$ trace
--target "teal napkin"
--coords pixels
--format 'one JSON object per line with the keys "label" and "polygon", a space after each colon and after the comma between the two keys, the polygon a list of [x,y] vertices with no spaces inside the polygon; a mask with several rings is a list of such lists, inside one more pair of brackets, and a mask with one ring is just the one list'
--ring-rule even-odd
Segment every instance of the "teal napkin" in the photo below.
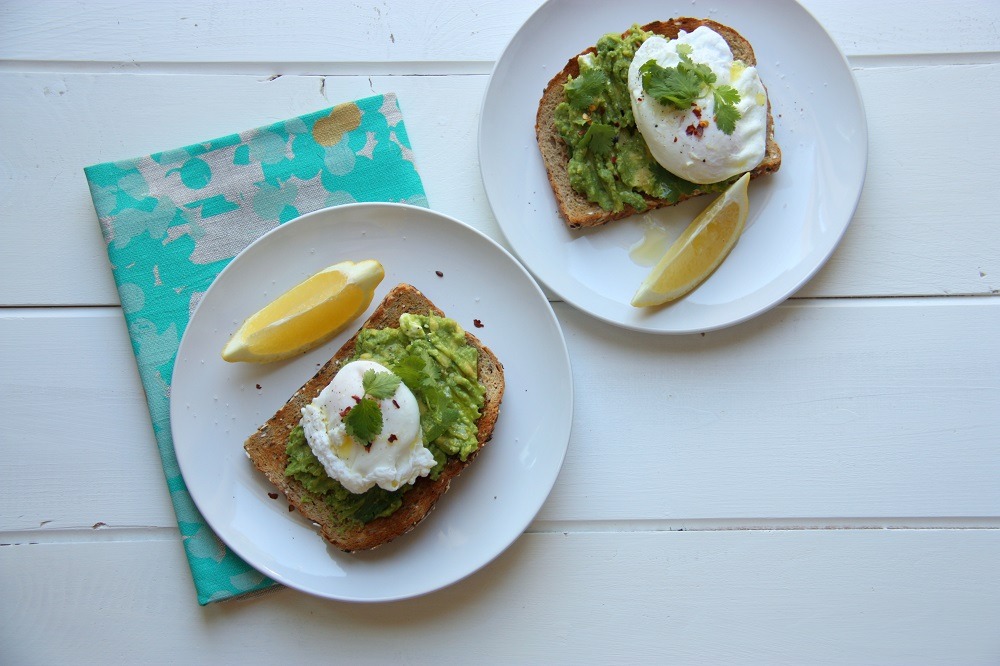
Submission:
{"label": "teal napkin", "polygon": [[395,93],[388,93],[359,100],[248,131],[135,159],[96,165],[84,169],[104,238],[145,393],[159,452],[200,604],[256,593],[277,585],[242,561],[217,538],[197,510],[185,486],[175,456],[169,422],[170,380],[179,343],[197,302],[228,262],[258,236],[300,215],[324,207],[352,202],[379,201],[427,205]]}

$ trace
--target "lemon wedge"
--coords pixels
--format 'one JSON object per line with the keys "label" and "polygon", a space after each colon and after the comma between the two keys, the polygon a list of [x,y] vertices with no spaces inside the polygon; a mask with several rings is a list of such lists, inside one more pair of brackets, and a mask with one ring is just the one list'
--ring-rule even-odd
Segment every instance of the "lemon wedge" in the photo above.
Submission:
{"label": "lemon wedge", "polygon": [[227,343],[222,352],[222,358],[229,362],[265,363],[288,358],[315,348],[333,337],[364,312],[373,299],[375,289],[384,277],[384,269],[377,260],[370,259],[359,262],[346,261],[335,264],[313,275],[284,293],[246,320]]}
{"label": "lemon wedge", "polygon": [[631,301],[631,305],[638,307],[655,306],[675,300],[690,292],[714,272],[734,247],[744,228],[749,206],[747,191],[750,174],[744,174],[694,219],[685,231],[668,249],[641,284]]}

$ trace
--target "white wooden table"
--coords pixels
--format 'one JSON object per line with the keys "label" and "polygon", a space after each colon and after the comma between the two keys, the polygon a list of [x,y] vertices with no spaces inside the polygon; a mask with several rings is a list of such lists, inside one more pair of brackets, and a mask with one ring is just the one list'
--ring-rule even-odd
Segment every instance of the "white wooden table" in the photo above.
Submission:
{"label": "white wooden table", "polygon": [[[197,606],[104,246],[81,169],[88,164],[146,154],[301,114],[376,92],[398,92],[431,206],[502,240],[480,180],[476,141],[479,107],[493,61],[540,0],[317,2],[92,2],[5,0],[0,12],[0,663],[305,663],[309,660],[386,663],[400,661],[996,664],[1000,658],[1000,222],[995,198],[1000,167],[1000,5],[991,0],[953,2],[805,0],[848,57],[864,97],[870,133],[869,169],[861,203],[843,241],[825,268],[787,303],[744,325],[701,336],[665,337],[625,333],[555,301],[574,365],[576,412],[567,459],[551,496],[524,536],[494,562],[465,581],[421,598],[376,606],[330,602],[285,589],[255,600]],[[655,464],[605,465],[610,446],[624,459],[647,460],[646,446],[666,428],[672,443]],[[607,415],[606,396],[626,391],[633,397],[618,420]]]}

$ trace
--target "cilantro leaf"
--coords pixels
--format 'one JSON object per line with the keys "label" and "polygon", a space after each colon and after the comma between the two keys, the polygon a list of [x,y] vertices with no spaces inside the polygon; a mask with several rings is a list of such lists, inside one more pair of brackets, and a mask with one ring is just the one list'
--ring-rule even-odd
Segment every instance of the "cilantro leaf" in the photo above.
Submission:
{"label": "cilantro leaf", "polygon": [[584,147],[594,154],[603,156],[610,153],[617,131],[613,126],[601,123],[592,123],[586,133],[579,143],[579,147]]}
{"label": "cilantro leaf", "polygon": [[676,67],[680,70],[686,71],[696,76],[707,85],[713,84],[717,79],[716,75],[707,64],[693,62],[690,57],[692,49],[690,45],[686,44],[682,44],[678,46],[678,54],[681,61]]}
{"label": "cilantro leaf", "polygon": [[691,45],[680,44],[677,49],[680,60],[676,67],[666,68],[651,60],[643,64],[640,69],[643,90],[663,105],[668,105],[680,109],[687,109],[701,97],[706,87],[711,91],[715,104],[715,121],[720,130],[728,135],[733,133],[737,121],[742,117],[736,106],[740,100],[740,93],[730,85],[713,86],[717,78],[708,65],[701,63],[695,63],[690,59]]}
{"label": "cilantro leaf", "polygon": [[424,437],[426,442],[432,442],[442,435],[448,428],[460,418],[461,414],[452,404],[451,393],[439,385],[424,391],[424,403],[426,407],[422,420],[424,427]]}
{"label": "cilantro leaf", "polygon": [[665,69],[654,60],[649,60],[640,67],[641,80],[643,88],[646,94],[650,95],[662,105],[670,105],[680,109],[686,109],[700,96],[704,85],[704,81],[689,68],[674,67]]}
{"label": "cilantro leaf", "polygon": [[368,444],[380,434],[383,426],[383,417],[378,402],[366,397],[361,399],[359,403],[352,407],[343,419],[347,434],[358,440]]}
{"label": "cilantro leaf", "polygon": [[386,399],[392,397],[401,382],[401,378],[390,372],[378,372],[372,368],[363,373],[362,386],[366,394],[376,399]]}
{"label": "cilantro leaf", "polygon": [[714,92],[716,96],[716,102],[718,105],[720,98],[724,103],[733,105],[738,104],[741,98],[739,91],[730,85],[723,85],[715,88]]}
{"label": "cilantro leaf", "polygon": [[393,370],[396,375],[401,378],[404,384],[413,391],[419,388],[425,377],[427,375],[426,364],[423,358],[416,354],[412,354],[403,358],[402,361],[395,365]]}
{"label": "cilantro leaf", "polygon": [[715,121],[720,130],[727,135],[731,135],[735,129],[736,122],[741,118],[741,114],[736,106],[740,99],[740,95],[738,91],[731,86],[725,85],[714,89],[713,91],[715,106]]}
{"label": "cilantro leaf", "polygon": [[567,101],[576,108],[585,109],[596,103],[602,98],[609,83],[608,77],[601,68],[582,68],[579,76],[565,84],[564,91]]}
{"label": "cilantro leaf", "polygon": [[720,130],[725,134],[730,135],[734,132],[736,123],[741,117],[741,113],[737,110],[735,106],[728,105],[716,108],[715,121]]}

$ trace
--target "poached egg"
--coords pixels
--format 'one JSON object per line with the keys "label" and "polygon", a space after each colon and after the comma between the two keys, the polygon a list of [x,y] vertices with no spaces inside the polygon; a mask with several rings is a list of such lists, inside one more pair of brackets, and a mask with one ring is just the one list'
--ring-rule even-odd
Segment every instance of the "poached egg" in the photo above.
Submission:
{"label": "poached egg", "polygon": [[302,409],[301,423],[308,444],[328,475],[339,482],[352,493],[362,493],[376,485],[390,491],[412,483],[419,477],[427,475],[436,463],[433,455],[423,444],[419,406],[413,393],[401,382],[392,396],[377,401],[384,420],[381,432],[367,447],[347,433],[343,418],[364,395],[363,376],[366,371],[391,372],[375,361],[359,360],[346,364],[312,402]]}
{"label": "poached egg", "polygon": [[[629,68],[628,77],[631,104],[636,125],[646,142],[654,159],[671,173],[696,184],[714,183],[751,170],[761,162],[765,154],[767,113],[766,92],[755,68],[734,59],[731,49],[723,37],[708,27],[700,26],[690,33],[682,30],[676,39],[668,40],[658,35],[651,36],[637,49]],[[660,103],[644,91],[640,68],[652,59],[665,68],[675,67],[680,61],[678,46],[682,44],[690,45],[689,57],[693,62],[707,64],[716,76],[715,86],[730,85],[740,93],[740,100],[736,106],[741,115],[732,134],[727,135],[718,128],[714,119],[714,100],[712,92],[706,88],[703,95],[687,110]]]}

